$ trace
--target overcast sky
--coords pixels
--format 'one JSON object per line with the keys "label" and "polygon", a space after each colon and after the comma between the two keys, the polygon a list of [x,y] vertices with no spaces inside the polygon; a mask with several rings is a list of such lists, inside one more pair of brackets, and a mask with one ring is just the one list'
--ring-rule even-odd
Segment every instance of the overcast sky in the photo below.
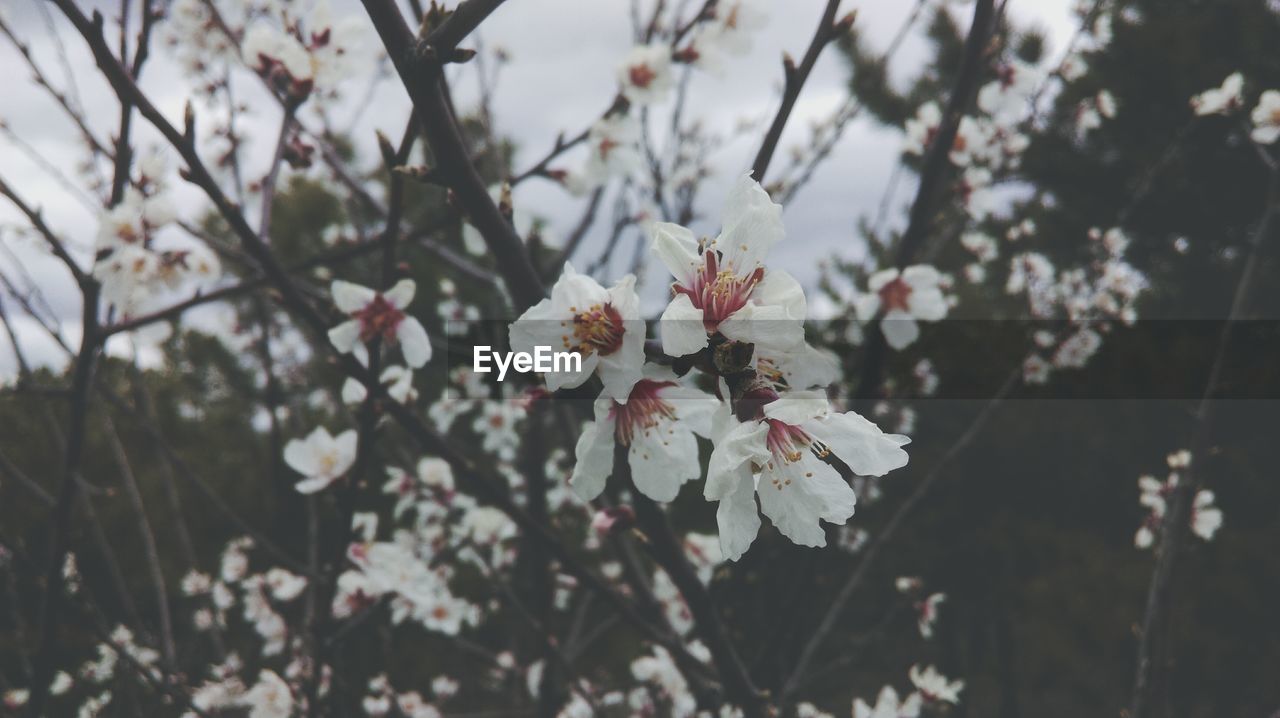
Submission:
{"label": "overcast sky", "polygon": [[[516,168],[526,167],[549,149],[557,133],[575,134],[597,117],[616,92],[615,68],[631,43],[629,0],[510,0],[483,25],[481,39],[491,49],[500,45],[512,58],[501,73],[494,100],[496,131],[517,143]],[[862,118],[854,123],[810,184],[786,209],[789,251],[775,251],[774,261],[808,285],[816,279],[816,264],[822,257],[859,255],[855,226],[858,217],[874,214],[899,157],[900,135]],[[772,118],[781,87],[781,53],[803,54],[826,0],[760,0],[770,16],[769,26],[757,35],[751,55],[731,63],[720,76],[697,73],[688,110],[713,130],[729,135],[741,120]],[[118,121],[118,106],[80,40],[45,0],[3,0],[0,9],[33,49],[37,60],[58,84],[66,81],[54,36],[62,38],[76,93],[100,139],[107,140]],[[6,74],[0,116],[11,133],[72,178],[83,156],[74,126],[33,82],[12,44],[0,38],[0,69]],[[30,202],[44,208],[46,220],[75,247],[90,248],[98,223],[92,200],[70,190],[5,136],[0,137],[0,175]],[[34,241],[13,235],[21,217],[7,201],[0,198],[0,241],[16,255],[55,307],[70,341],[76,339],[79,297],[65,270]],[[785,148],[807,138],[810,122],[828,116],[846,97],[847,67],[834,49],[828,49],[817,65],[795,109],[773,168],[782,168]],[[377,88],[354,131],[364,168],[375,163],[374,128],[399,136],[409,103],[397,82],[383,82]],[[532,180],[518,188],[516,207],[548,219],[551,236],[566,232],[578,219],[582,202],[551,182]],[[145,69],[142,84],[162,111],[177,125],[191,90],[166,48],[160,47]],[[699,211],[713,221],[730,181],[749,166],[759,145],[758,131],[722,147],[711,162],[716,175],[703,192]],[[1051,58],[1057,56],[1075,29],[1067,0],[1010,0],[1009,11],[1020,24],[1034,24],[1048,33]],[[873,46],[885,47],[915,4],[907,0],[846,0],[844,10],[858,10],[857,24]],[[261,128],[248,152],[249,175],[266,170],[279,112],[249,81],[239,83],[254,110],[250,127]],[[917,32],[901,49],[890,69],[899,81],[918,70],[929,48]],[[60,363],[60,352],[32,326],[22,326],[24,346],[33,361]],[[349,102],[333,113],[340,128],[365,96],[369,80],[355,77],[346,92]],[[206,205],[197,191],[181,186],[176,193],[184,218],[196,218]],[[474,106],[477,95],[469,68],[460,68],[455,96],[462,107]],[[593,259],[601,245],[607,221],[601,221],[578,255]],[[6,337],[0,336],[0,377],[13,372],[14,360]],[[364,15],[357,0],[333,0],[335,14]],[[159,143],[145,122],[137,121],[135,137],[142,145]],[[949,3],[966,24],[972,3]],[[897,193],[899,205],[908,202],[912,190],[908,180]],[[665,278],[648,278],[648,297],[655,296]],[[0,251],[0,264],[13,276],[11,256]],[[104,0],[96,5],[109,9],[117,3]],[[697,229],[713,231],[710,221]]]}

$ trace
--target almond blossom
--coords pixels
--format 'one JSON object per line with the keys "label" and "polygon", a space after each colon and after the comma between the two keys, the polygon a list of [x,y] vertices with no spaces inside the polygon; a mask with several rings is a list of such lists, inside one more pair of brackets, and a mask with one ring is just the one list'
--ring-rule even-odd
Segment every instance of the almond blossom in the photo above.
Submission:
{"label": "almond blossom", "polygon": [[922,637],[927,639],[933,637],[934,626],[938,619],[938,607],[946,599],[946,595],[942,593],[934,593],[916,603],[918,629]]}
{"label": "almond blossom", "polygon": [[853,706],[853,718],[916,718],[920,715],[923,702],[921,695],[913,692],[904,700],[900,701],[896,690],[891,686],[884,686],[878,696],[874,707],[869,705],[861,699],[855,699]]}
{"label": "almond blossom", "polygon": [[577,273],[571,264],[566,264],[563,272],[551,290],[551,295],[526,311],[510,326],[509,337],[512,350],[533,353],[537,346],[578,354],[581,358],[580,372],[566,366],[544,375],[550,391],[580,386],[597,370],[608,395],[625,404],[634,384],[640,380],[644,358],[645,324],[640,314],[639,299],[635,291],[635,277],[628,274],[607,290],[589,276]]}
{"label": "almond blossom", "polygon": [[913,265],[902,270],[891,268],[877,272],[868,279],[868,293],[860,295],[855,302],[855,311],[860,321],[867,322],[881,316],[880,326],[888,345],[897,350],[905,349],[919,337],[918,321],[939,321],[947,315],[948,304],[939,286],[941,277],[935,268],[928,265]]}
{"label": "almond blossom", "polygon": [[1028,112],[1030,98],[1038,87],[1039,75],[1033,67],[1020,62],[1011,62],[1000,65],[996,71],[997,79],[983,86],[978,93],[978,105],[982,110],[1000,121],[1016,120]]}
{"label": "almond blossom", "polygon": [[671,66],[671,49],[664,44],[657,44],[636,46],[627,55],[618,71],[622,94],[633,104],[640,106],[657,104],[667,99],[674,84],[674,79]]}
{"label": "almond blossom", "polygon": [[333,96],[342,82],[359,72],[363,54],[358,51],[364,39],[363,27],[354,16],[335,22],[331,15],[328,2],[321,0],[309,8],[299,7],[282,8],[274,21],[260,20],[248,26],[240,50],[245,63],[264,78],[273,88],[296,101],[303,101],[315,90],[324,95]]}
{"label": "almond blossom", "polygon": [[1218,114],[1227,114],[1241,108],[1243,104],[1243,91],[1244,77],[1239,71],[1227,77],[1219,87],[1207,90],[1195,96],[1190,100],[1190,104],[1196,115],[1203,116]]}
{"label": "almond blossom", "polygon": [[757,412],[739,423],[727,417],[721,421],[728,427],[717,440],[710,460],[704,494],[708,500],[720,502],[717,513],[722,551],[728,560],[738,560],[753,541],[760,525],[755,497],[759,497],[759,508],[781,532],[796,544],[818,547],[827,544],[821,521],[842,525],[853,513],[857,494],[825,459],[832,454],[860,476],[880,476],[907,463],[908,457],[902,447],[911,441],[905,436],[886,433],[855,412],[832,413],[824,393],[803,391],[781,395],[766,389],[739,401],[739,412],[760,406]]}
{"label": "almond blossom", "polygon": [[333,438],[324,427],[318,427],[304,439],[293,439],[285,446],[284,459],[289,466],[306,478],[294,486],[300,493],[309,494],[322,490],[349,471],[355,461],[357,452],[357,431],[348,430]]}
{"label": "almond blossom", "polygon": [[655,501],[671,501],[676,497],[682,484],[701,475],[696,436],[710,437],[711,418],[719,404],[718,400],[697,390],[681,386],[672,372],[647,367],[646,376],[633,386],[625,403],[602,395],[594,404],[595,421],[587,425],[580,436],[575,449],[577,461],[569,482],[575,493],[585,500],[592,500],[603,491],[607,477],[612,474],[615,445],[627,446],[629,466],[637,489]]}
{"label": "almond blossom", "polygon": [[382,293],[347,281],[337,280],[332,283],[331,290],[336,307],[352,318],[329,330],[328,336],[334,347],[341,353],[349,353],[377,338],[388,343],[399,343],[408,366],[419,369],[430,360],[432,349],[428,335],[419,321],[405,312],[415,293],[416,285],[411,279],[399,280],[389,291]]}
{"label": "almond blossom", "polygon": [[644,166],[639,147],[641,133],[639,124],[635,118],[624,114],[615,114],[598,120],[590,129],[587,136],[588,160],[580,174],[570,177],[579,190],[597,187],[614,177],[627,177],[637,172]]}
{"label": "almond blossom", "polygon": [[[1150,475],[1140,476],[1138,480],[1139,492],[1139,503],[1150,511],[1135,534],[1134,543],[1136,548],[1147,549],[1153,546],[1158,536],[1168,510],[1168,499],[1176,490],[1181,480],[1178,470],[1188,467],[1190,463],[1190,452],[1183,450],[1169,455],[1168,461],[1171,471],[1167,479],[1163,482]],[[1215,504],[1215,494],[1212,490],[1200,489],[1193,499],[1190,521],[1192,532],[1206,541],[1211,541],[1223,522],[1223,513]]]}
{"label": "almond blossom", "polygon": [[964,688],[965,683],[961,680],[951,681],[931,666],[922,669],[917,664],[909,669],[909,677],[926,703],[944,703],[959,704],[959,692]]}
{"label": "almond blossom", "polygon": [[1263,92],[1257,105],[1251,113],[1251,118],[1254,128],[1251,133],[1251,137],[1257,144],[1270,145],[1280,138],[1280,91],[1274,90],[1268,90]]}
{"label": "almond blossom", "polygon": [[270,670],[261,670],[258,680],[241,698],[239,703],[248,708],[248,718],[289,718],[293,715],[294,699],[289,685],[276,673]]}
{"label": "almond blossom", "polygon": [[903,153],[923,156],[932,142],[942,121],[942,112],[940,106],[935,102],[931,101],[923,104],[918,108],[916,116],[906,121],[905,128],[906,137],[903,147]]}
{"label": "almond blossom", "polygon": [[748,175],[742,176],[731,190],[723,214],[723,230],[714,240],[699,242],[688,228],[669,223],[655,223],[652,229],[653,250],[674,276],[673,298],[661,317],[663,352],[676,357],[693,354],[708,346],[710,336],[719,334],[730,340],[753,344],[762,349],[790,349],[802,341],[807,308],[804,293],[797,281],[783,270],[767,270],[763,261],[772,246],[784,237],[780,206]]}

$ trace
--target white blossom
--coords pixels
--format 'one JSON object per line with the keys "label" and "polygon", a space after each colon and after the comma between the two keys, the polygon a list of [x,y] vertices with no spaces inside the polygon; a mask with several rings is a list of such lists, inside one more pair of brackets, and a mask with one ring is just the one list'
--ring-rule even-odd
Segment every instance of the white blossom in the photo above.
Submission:
{"label": "white blossom", "polygon": [[675,277],[672,299],[661,318],[663,350],[672,357],[694,354],[709,345],[709,336],[718,333],[731,340],[754,343],[759,350],[790,349],[803,341],[807,304],[799,282],[782,270],[766,270],[764,259],[771,247],[784,237],[780,208],[750,175],[743,175],[731,190],[723,214],[723,230],[713,241],[700,243],[687,228],[668,223],[657,223],[652,227],[653,250]]}
{"label": "white blossom", "polygon": [[718,400],[697,390],[680,386],[674,374],[646,366],[646,377],[634,385],[624,404],[604,395],[595,402],[595,421],[587,425],[580,436],[575,449],[577,461],[569,482],[574,491],[585,500],[592,500],[603,491],[607,478],[613,471],[614,447],[619,444],[626,447],[632,478],[637,488],[652,500],[665,502],[673,500],[684,482],[698,478],[701,472],[695,435],[710,437],[712,415],[719,404]]}
{"label": "white blossom", "polygon": [[405,312],[415,293],[416,285],[411,279],[399,280],[388,292],[383,293],[349,282],[339,280],[332,282],[331,291],[337,308],[351,318],[331,329],[328,334],[330,341],[339,352],[350,353],[360,344],[367,343],[379,336],[386,343],[399,343],[408,366],[419,369],[430,360],[432,349],[428,335],[419,321]]}
{"label": "white blossom", "polygon": [[915,341],[919,335],[918,321],[932,322],[942,320],[948,312],[948,305],[939,285],[942,276],[930,265],[913,265],[902,270],[891,268],[877,272],[868,279],[868,293],[860,295],[855,302],[855,312],[860,321],[867,322],[881,316],[881,329],[889,346],[900,351]]}
{"label": "white blossom", "polygon": [[1252,141],[1265,145],[1271,144],[1280,138],[1280,91],[1274,90],[1268,90],[1262,93],[1258,104],[1251,113],[1251,118],[1254,128],[1251,134]]}
{"label": "white blossom", "polygon": [[510,327],[510,343],[513,350],[532,354],[539,345],[581,356],[580,371],[566,365],[545,374],[548,388],[554,390],[582,385],[593,373],[598,372],[608,394],[624,404],[632,388],[641,377],[644,354],[645,324],[641,316],[634,276],[628,274],[607,290],[589,276],[577,273],[570,264],[566,264],[549,297],[527,310]]}
{"label": "white blossom", "polygon": [[304,439],[296,439],[289,441],[284,450],[284,459],[289,466],[305,477],[295,487],[300,493],[314,493],[323,489],[348,472],[356,460],[357,446],[357,434],[355,430],[348,430],[333,438],[324,427],[318,427]]}
{"label": "white blossom", "polygon": [[1243,104],[1243,89],[1244,79],[1242,73],[1236,72],[1227,77],[1219,87],[1207,90],[1195,96],[1190,100],[1190,104],[1196,115],[1203,116],[1218,114],[1227,114],[1240,108]]}
{"label": "white blossom", "polygon": [[792,392],[766,402],[759,415],[738,423],[731,417],[722,419],[726,428],[717,440],[710,460],[704,494],[707,499],[720,502],[717,512],[721,546],[726,559],[737,560],[754,540],[760,524],[755,500],[758,495],[760,509],[791,541],[804,546],[825,546],[826,540],[820,521],[842,524],[854,513],[856,493],[834,468],[822,460],[833,454],[860,476],[880,476],[907,463],[907,454],[901,447],[910,442],[906,436],[887,434],[855,412],[831,413],[826,397],[819,392]]}

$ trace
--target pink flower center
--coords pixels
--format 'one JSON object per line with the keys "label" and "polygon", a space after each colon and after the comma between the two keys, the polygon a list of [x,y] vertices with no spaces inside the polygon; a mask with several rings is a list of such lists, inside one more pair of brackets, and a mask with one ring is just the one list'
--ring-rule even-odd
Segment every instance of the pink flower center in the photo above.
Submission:
{"label": "pink flower center", "polygon": [[895,310],[904,311],[909,311],[909,300],[913,290],[911,286],[904,281],[902,277],[898,277],[884,285],[879,291],[882,305],[886,312]]}
{"label": "pink flower center", "polygon": [[364,307],[351,315],[360,322],[360,338],[362,342],[367,342],[378,336],[387,341],[394,341],[396,336],[396,330],[405,317],[405,313],[386,300],[383,294],[379,293]]}
{"label": "pink flower center", "polygon": [[622,445],[629,446],[636,434],[645,434],[656,427],[664,420],[675,420],[674,406],[660,397],[661,390],[671,386],[675,386],[675,382],[642,379],[633,387],[626,404],[614,403],[609,416],[615,420],[615,439]]}
{"label": "pink flower center", "polygon": [[792,463],[799,461],[804,451],[808,450],[813,444],[813,439],[799,427],[773,419],[764,419],[769,426],[766,438],[766,445],[775,458],[784,463]]}
{"label": "pink flower center", "polygon": [[611,138],[606,137],[601,139],[598,145],[598,151],[602,159],[607,159],[614,148],[618,147],[621,144]]}
{"label": "pink flower center", "polygon": [[705,329],[709,332],[717,331],[719,323],[744,306],[750,297],[753,289],[764,278],[764,270],[761,266],[745,277],[739,276],[731,269],[718,269],[718,253],[708,249],[704,254],[704,268],[694,277],[691,288],[676,283],[674,291],[688,295],[694,306],[702,309]]}
{"label": "pink flower center", "polygon": [[[575,313],[573,320],[573,332],[572,339],[568,336],[563,337],[566,348],[575,349],[581,354],[586,355],[597,351],[603,355],[611,354],[621,347],[625,333],[624,323],[618,311],[609,303],[592,305],[584,311]],[[577,310],[571,306],[570,311]]]}
{"label": "pink flower center", "polygon": [[634,65],[629,68],[629,79],[631,83],[637,87],[646,88],[651,84],[656,77],[654,70],[647,65],[643,64]]}

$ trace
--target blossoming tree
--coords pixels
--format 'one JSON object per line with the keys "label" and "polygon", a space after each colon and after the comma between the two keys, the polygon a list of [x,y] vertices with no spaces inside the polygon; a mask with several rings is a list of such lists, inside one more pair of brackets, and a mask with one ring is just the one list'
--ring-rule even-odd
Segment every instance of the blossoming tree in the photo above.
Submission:
{"label": "blossoming tree", "polygon": [[[17,370],[9,394],[56,435],[56,462],[0,435],[4,499],[0,565],[8,583],[0,680],[5,710],[36,715],[440,716],[486,710],[536,716],[921,716],[955,711],[971,685],[939,645],[953,605],[942,582],[881,558],[1009,397],[1084,370],[1112,337],[1133,324],[1151,279],[1130,252],[1129,214],[1095,216],[1063,242],[1038,212],[1056,201],[1026,169],[1067,125],[1082,146],[1130,109],[1107,89],[1076,85],[1119,27],[1142,25],[1126,3],[1100,0],[1077,9],[1078,33],[1055,61],[1025,49],[1002,2],[919,2],[904,21],[902,39],[929,9],[938,39],[950,27],[956,60],[907,99],[861,77],[869,64],[853,9],[825,0],[807,48],[782,62],[780,98],[759,125],[739,129],[756,152],[750,166],[716,156],[722,140],[688,112],[691,86],[732,71],[781,8],[758,0],[632,3],[630,46],[620,41],[605,110],[523,168],[494,128],[493,92],[506,52],[483,44],[480,31],[504,0],[421,3],[371,0],[339,8],[321,0],[145,0],[108,17],[75,0],[50,1],[61,63],[73,46],[97,67],[63,86],[0,7],[0,30],[81,145],[81,165],[61,169],[3,124],[9,138],[95,211],[96,235],[72,237],[0,163],[0,192],[23,222],[22,241],[59,264],[58,279],[32,278],[7,247],[0,310]],[[815,288],[783,269],[779,258],[813,251],[783,216],[865,104],[902,131],[901,162],[919,178],[895,230],[867,227],[864,257],[827,263]],[[1151,716],[1152,681],[1169,680],[1154,648],[1170,615],[1171,576],[1190,532],[1207,542],[1231,526],[1199,466],[1232,332],[1223,325],[1190,437],[1171,440],[1167,481],[1144,475],[1126,543],[1158,552],[1138,633],[1131,716]],[[915,431],[948,373],[931,333],[983,303],[1020,317],[1012,360],[958,437]],[[1276,206],[1280,95],[1242,73],[1179,101],[1190,118],[1233,117],[1220,142],[1244,142],[1272,186],[1233,288],[1232,319],[1239,319]],[[834,43],[854,61],[854,93],[782,162],[774,162],[814,66]],[[376,155],[335,127],[338,114],[369,109],[356,78],[408,98],[406,116],[378,119]],[[574,360],[495,381],[470,362],[480,348],[557,352]],[[866,694],[832,693],[880,630],[898,646]],[[543,182],[581,213],[562,237],[512,190]],[[159,58],[177,63],[191,90],[178,109],[146,76]],[[838,631],[861,597],[878,589],[891,597],[865,636]],[[78,330],[70,333],[46,303],[56,284],[78,297]],[[911,487],[875,527],[860,516],[910,470]],[[40,369],[26,356],[34,335],[66,356],[65,372]],[[615,215],[591,258],[587,239],[608,199]],[[109,95],[110,114],[74,94],[91,81]],[[729,188],[719,208],[701,201],[698,191],[716,182]],[[454,100],[459,85],[477,88],[475,109]],[[731,592],[768,594],[758,603],[736,604]],[[655,272],[661,301],[644,295]]]}

